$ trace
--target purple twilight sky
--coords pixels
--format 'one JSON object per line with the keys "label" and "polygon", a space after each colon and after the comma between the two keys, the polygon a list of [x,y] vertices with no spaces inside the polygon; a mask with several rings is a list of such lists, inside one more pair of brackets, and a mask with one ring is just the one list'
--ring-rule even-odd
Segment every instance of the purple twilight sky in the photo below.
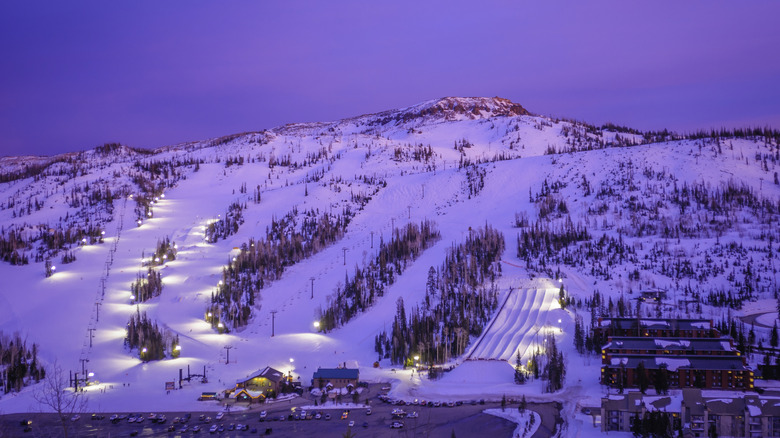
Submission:
{"label": "purple twilight sky", "polygon": [[418,0],[372,1],[92,1],[20,0],[0,4],[0,155],[48,154],[87,149],[112,140],[139,147],[152,147],[272,127],[291,122],[324,121],[400,107],[443,96],[502,96],[521,104],[533,112],[599,123],[610,121],[642,129],[694,130],[699,128],[766,125],[780,128],[780,3],[776,1],[591,1],[583,2]]}

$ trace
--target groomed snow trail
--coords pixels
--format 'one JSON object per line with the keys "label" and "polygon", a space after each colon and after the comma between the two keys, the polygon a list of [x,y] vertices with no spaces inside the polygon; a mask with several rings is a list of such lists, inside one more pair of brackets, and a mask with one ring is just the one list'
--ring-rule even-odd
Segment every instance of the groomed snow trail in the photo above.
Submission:
{"label": "groomed snow trail", "polygon": [[520,352],[521,357],[525,357],[531,346],[536,342],[542,342],[542,338],[536,337],[544,327],[551,330],[558,327],[548,322],[548,314],[550,310],[560,307],[557,301],[558,291],[550,280],[528,287],[510,291],[501,309],[467,357],[472,360],[499,360],[512,361],[516,356],[516,351]]}

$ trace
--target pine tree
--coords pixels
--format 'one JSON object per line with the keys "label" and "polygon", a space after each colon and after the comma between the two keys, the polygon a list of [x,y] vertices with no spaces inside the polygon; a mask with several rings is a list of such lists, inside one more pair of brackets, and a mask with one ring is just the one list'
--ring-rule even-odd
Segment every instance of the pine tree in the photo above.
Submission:
{"label": "pine tree", "polygon": [[516,359],[514,376],[514,380],[516,384],[521,384],[525,383],[525,375],[522,370],[522,365],[521,358],[519,350],[516,353]]}
{"label": "pine tree", "polygon": [[770,340],[770,344],[771,346],[776,348],[778,345],[778,330],[777,323],[775,320],[771,334]]}
{"label": "pine tree", "polygon": [[636,369],[637,381],[641,394],[645,394],[648,388],[649,384],[645,366],[644,361],[640,361]]}
{"label": "pine tree", "polygon": [[582,318],[578,315],[575,320],[574,344],[576,349],[578,353],[583,354],[585,351],[585,338]]}

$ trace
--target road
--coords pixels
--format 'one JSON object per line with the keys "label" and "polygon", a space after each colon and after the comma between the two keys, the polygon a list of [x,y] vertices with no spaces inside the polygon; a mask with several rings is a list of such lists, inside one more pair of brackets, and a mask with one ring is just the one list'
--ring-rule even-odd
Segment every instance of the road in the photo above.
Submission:
{"label": "road", "polygon": [[757,326],[772,329],[773,326],[766,325],[759,322],[757,319],[762,316],[766,314],[773,314],[778,312],[773,311],[771,312],[766,312],[749,315],[744,316],[739,318],[746,324],[749,325],[754,324]]}

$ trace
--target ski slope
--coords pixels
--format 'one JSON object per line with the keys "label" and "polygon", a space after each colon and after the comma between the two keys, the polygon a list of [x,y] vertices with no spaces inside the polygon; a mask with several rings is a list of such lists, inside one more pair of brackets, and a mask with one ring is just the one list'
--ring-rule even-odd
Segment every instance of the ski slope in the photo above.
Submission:
{"label": "ski slope", "polygon": [[525,357],[531,346],[542,341],[538,336],[543,329],[552,329],[556,327],[550,319],[550,311],[560,307],[557,301],[558,291],[552,282],[548,280],[536,286],[514,290],[509,292],[500,310],[483,335],[474,345],[472,350],[467,357],[472,360],[500,360],[511,361],[516,356],[516,352],[520,352],[521,357]]}

